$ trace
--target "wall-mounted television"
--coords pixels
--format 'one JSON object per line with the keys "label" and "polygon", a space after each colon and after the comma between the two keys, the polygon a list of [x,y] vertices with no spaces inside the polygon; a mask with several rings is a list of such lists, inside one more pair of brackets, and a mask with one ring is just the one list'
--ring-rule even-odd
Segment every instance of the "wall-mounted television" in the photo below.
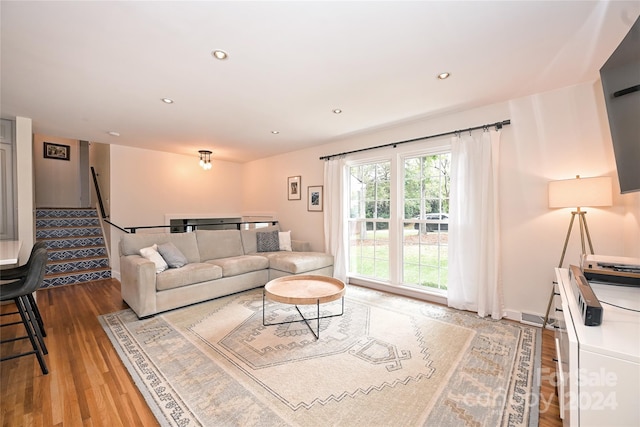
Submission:
{"label": "wall-mounted television", "polygon": [[621,193],[628,193],[640,190],[640,16],[621,43],[600,70],[600,75],[603,87],[610,131],[612,139]]}

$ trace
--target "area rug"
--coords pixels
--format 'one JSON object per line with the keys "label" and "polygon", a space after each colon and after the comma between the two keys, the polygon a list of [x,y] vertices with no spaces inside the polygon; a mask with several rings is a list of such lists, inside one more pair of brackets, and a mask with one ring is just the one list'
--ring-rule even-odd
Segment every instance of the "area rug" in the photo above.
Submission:
{"label": "area rug", "polygon": [[[344,300],[344,315],[321,319],[319,340],[303,322],[263,326],[263,316],[267,324],[299,319],[300,315],[294,306],[267,301],[264,312],[262,289],[257,289],[190,306],[140,321],[130,309],[102,316],[100,321],[130,373],[162,426],[514,426],[525,427],[537,425],[541,341],[539,329],[513,322],[482,319],[476,315],[412,299],[349,285]],[[342,300],[320,305],[321,315],[340,314]],[[301,306],[304,315],[310,318],[317,308],[313,306]]]}

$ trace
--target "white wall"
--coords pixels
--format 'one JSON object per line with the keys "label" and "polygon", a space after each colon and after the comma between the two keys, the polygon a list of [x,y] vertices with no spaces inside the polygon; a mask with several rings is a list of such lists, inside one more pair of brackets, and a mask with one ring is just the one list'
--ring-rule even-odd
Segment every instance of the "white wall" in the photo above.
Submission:
{"label": "white wall", "polygon": [[[502,271],[505,293],[505,306],[516,318],[520,312],[544,315],[554,276],[553,268],[558,264],[570,218],[570,209],[549,210],[547,206],[547,183],[551,180],[572,178],[579,174],[584,177],[608,175],[614,177],[614,207],[602,209],[588,209],[587,218],[596,254],[640,257],[640,193],[620,196],[615,171],[615,165],[600,82],[598,81],[467,111],[403,124],[369,133],[350,136],[326,145],[251,162],[245,165],[244,210],[271,210],[277,212],[283,228],[293,230],[293,238],[311,241],[315,251],[323,248],[322,215],[306,211],[306,190],[308,185],[322,184],[323,166],[320,156],[510,119],[512,124],[504,128],[501,145],[501,182]],[[302,175],[303,197],[301,201],[286,201],[286,178],[294,175]],[[565,260],[565,266],[579,261],[580,245],[576,227]]]}
{"label": "white wall", "polygon": [[[325,152],[320,148],[312,149],[286,154],[244,164],[243,206],[245,213],[256,212],[262,212],[273,213],[279,221],[282,230],[292,230],[292,239],[309,241],[314,251],[324,251],[323,234],[323,214],[319,212],[307,212],[307,186],[323,185],[323,162],[318,159]],[[288,200],[287,178],[293,176],[301,176],[301,200]]]}
{"label": "white wall", "polygon": [[33,185],[34,185],[33,175],[34,171],[33,166],[33,146],[32,121],[30,118],[16,117],[16,178],[17,194],[16,199],[18,214],[18,238],[22,244],[19,256],[19,264],[24,264],[28,259],[35,240],[34,197]]}
{"label": "white wall", "polygon": [[[626,225],[624,218],[627,213],[626,203],[640,195],[620,195],[615,170],[615,164],[600,81],[590,84],[585,84],[514,100],[509,103],[513,124],[513,143],[503,145],[503,163],[501,180],[503,248],[503,272],[506,308],[529,313],[544,313],[554,278],[553,268],[558,265],[573,209],[547,209],[547,181],[574,177],[613,176],[614,207],[608,208],[587,208],[586,216],[596,255],[634,256],[624,243],[626,235],[638,234],[640,228]],[[578,223],[574,226],[563,266],[579,264],[581,252]]]}
{"label": "white wall", "polygon": [[[111,178],[110,173],[110,145],[106,144],[90,142],[89,147],[89,159],[90,165],[95,170],[102,200],[107,216],[110,212],[110,201],[111,195],[110,182]],[[99,209],[97,195],[93,181],[93,178],[90,174],[90,205]]]}
{"label": "white wall", "polygon": [[[111,145],[110,154],[110,217],[111,221],[122,227],[129,227],[168,224],[166,216],[179,214],[216,217],[241,216],[243,179],[241,164],[213,160],[213,168],[206,172],[199,166],[197,152],[192,156],[187,156],[115,145]],[[117,246],[122,233],[112,227],[110,232],[112,264],[115,277],[119,277],[119,252]],[[168,230],[154,230],[163,232]]]}
{"label": "white wall", "polygon": [[[80,165],[79,144],[77,140],[35,134],[33,138],[33,149],[34,155],[33,159],[35,174],[35,197],[36,207],[81,207],[81,190],[80,179],[88,179],[80,174]],[[44,158],[43,145],[45,141],[58,144],[70,146],[70,160]]]}

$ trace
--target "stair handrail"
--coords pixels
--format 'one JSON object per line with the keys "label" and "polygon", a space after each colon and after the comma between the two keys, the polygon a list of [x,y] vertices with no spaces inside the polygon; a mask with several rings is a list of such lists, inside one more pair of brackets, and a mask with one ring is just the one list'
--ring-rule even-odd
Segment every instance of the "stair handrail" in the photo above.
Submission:
{"label": "stair handrail", "polygon": [[279,224],[277,220],[268,220],[266,221],[249,221],[231,222],[219,223],[221,222],[213,223],[185,224],[177,225],[162,225],[144,226],[124,227],[124,229],[120,227],[116,226],[117,227],[125,232],[135,234],[138,229],[172,228],[183,228],[186,230],[179,232],[190,232],[186,229],[188,228],[194,231],[198,229],[198,227],[209,226],[218,226],[216,227],[235,225],[237,230],[242,230],[242,225],[249,224],[262,224],[269,223],[273,225]]}
{"label": "stair handrail", "polygon": [[131,233],[131,232],[124,228],[114,223],[107,219],[104,219],[103,217],[103,221],[108,224],[118,229],[119,230],[128,234]]}
{"label": "stair handrail", "polygon": [[209,226],[224,226],[235,225],[235,229],[240,230],[242,229],[242,225],[259,224],[269,223],[273,225],[279,224],[277,220],[261,221],[248,221],[220,223],[219,222],[215,223],[187,224],[177,226],[175,225],[164,225],[142,226],[122,227],[114,223],[107,219],[103,218],[103,221],[108,224],[127,234],[135,234],[137,230],[142,229],[172,228],[183,228],[186,230],[178,232],[190,232],[186,229],[188,228],[193,231],[197,230],[198,227]]}
{"label": "stair handrail", "polygon": [[[93,166],[90,167],[92,174],[93,180],[99,205],[102,218],[104,218],[106,222],[110,224],[116,226],[105,219],[109,217],[106,213],[101,195],[99,186],[97,178],[97,175]],[[119,229],[121,227],[115,226]]]}
{"label": "stair handrail", "polygon": [[135,234],[138,229],[148,229],[174,227],[176,228],[180,227],[184,227],[187,233],[187,226],[194,231],[200,226],[213,226],[230,225],[235,224],[237,230],[241,230],[241,224],[250,224],[271,223],[271,225],[276,225],[279,221],[258,221],[248,222],[244,221],[240,222],[213,223],[197,224],[186,224],[182,226],[168,225],[144,226],[122,227],[110,221],[105,209],[101,195],[96,173],[95,168],[91,166],[91,170],[101,215],[103,221],[123,232],[129,234]]}

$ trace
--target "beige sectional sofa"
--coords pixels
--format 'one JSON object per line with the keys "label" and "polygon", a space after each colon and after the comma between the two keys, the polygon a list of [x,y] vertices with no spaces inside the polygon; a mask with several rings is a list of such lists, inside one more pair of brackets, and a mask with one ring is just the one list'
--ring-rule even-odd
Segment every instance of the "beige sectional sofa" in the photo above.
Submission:
{"label": "beige sectional sofa", "polygon": [[[277,226],[245,230],[199,230],[187,233],[145,233],[124,235],[119,242],[121,278],[121,293],[124,300],[139,317],[146,317],[165,311],[265,285],[271,279],[289,275],[302,274],[333,275],[333,255],[309,251],[309,243],[292,240],[290,250],[266,251],[258,245],[258,238],[273,237],[273,231],[280,231]],[[148,257],[150,247],[164,249],[167,259],[177,256],[182,262],[174,262],[175,266],[160,272],[155,254],[150,259],[141,255],[141,249]],[[167,255],[166,248],[171,248],[171,253]]]}

